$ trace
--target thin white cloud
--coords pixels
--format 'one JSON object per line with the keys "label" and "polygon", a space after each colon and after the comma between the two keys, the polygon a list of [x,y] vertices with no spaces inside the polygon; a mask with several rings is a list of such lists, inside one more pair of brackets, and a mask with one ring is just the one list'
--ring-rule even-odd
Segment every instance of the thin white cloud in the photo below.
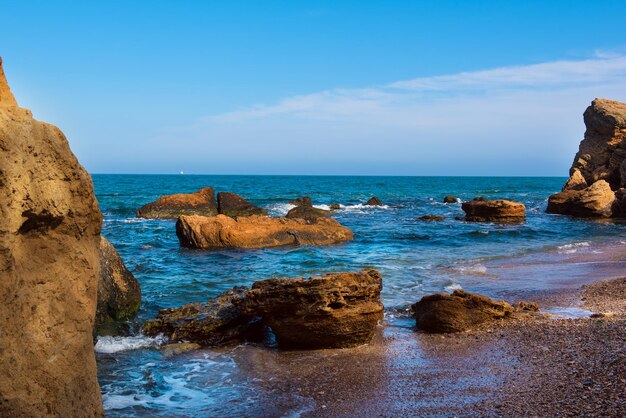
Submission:
{"label": "thin white cloud", "polygon": [[[252,106],[246,109],[207,117],[190,126],[164,137],[160,145],[171,158],[179,158],[189,164],[196,158],[180,151],[194,148],[194,154],[218,155],[220,159],[211,159],[211,168],[204,168],[199,156],[196,171],[247,173],[253,167],[264,167],[265,172],[323,174],[418,174],[483,175],[492,174],[565,175],[584,131],[581,114],[595,96],[624,101],[626,97],[626,56],[603,54],[590,59],[575,61],[559,61],[523,66],[517,66],[440,76],[424,77],[361,89],[337,89],[286,98],[274,104]],[[175,146],[171,145],[174,134],[177,139]]]}

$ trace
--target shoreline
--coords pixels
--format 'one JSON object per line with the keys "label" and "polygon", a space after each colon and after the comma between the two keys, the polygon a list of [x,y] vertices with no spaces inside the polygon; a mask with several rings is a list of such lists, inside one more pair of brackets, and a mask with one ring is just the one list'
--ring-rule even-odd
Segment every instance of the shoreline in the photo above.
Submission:
{"label": "shoreline", "polygon": [[[551,318],[539,314],[509,321],[490,323],[471,331],[457,334],[428,334],[414,331],[412,319],[398,318],[381,325],[371,343],[354,349],[322,350],[313,352],[269,350],[251,345],[239,346],[232,351],[235,362],[255,384],[263,399],[277,399],[273,406],[253,412],[257,414],[293,413],[293,409],[280,410],[280,405],[292,405],[295,397],[303,405],[297,416],[386,416],[429,415],[484,416],[555,415],[618,416],[626,413],[626,291],[626,278],[588,277],[575,285],[535,293],[536,298],[517,298],[539,302],[541,310],[556,306],[585,308],[595,314],[614,313],[597,318]],[[618,261],[625,247],[612,252],[583,254],[568,258],[572,264]]]}

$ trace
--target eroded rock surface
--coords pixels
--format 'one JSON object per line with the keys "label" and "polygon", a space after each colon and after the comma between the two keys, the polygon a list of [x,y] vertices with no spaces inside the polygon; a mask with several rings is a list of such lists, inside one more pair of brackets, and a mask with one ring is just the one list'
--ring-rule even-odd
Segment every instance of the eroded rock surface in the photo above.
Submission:
{"label": "eroded rock surface", "polygon": [[218,212],[221,214],[232,217],[259,215],[267,215],[266,211],[254,205],[238,195],[230,192],[219,192],[217,196],[218,200]]}
{"label": "eroded rock surface", "polygon": [[609,184],[604,180],[598,180],[589,187],[579,190],[573,188],[550,196],[548,202],[547,213],[563,214],[580,217],[611,217],[614,211],[616,197]]}
{"label": "eroded rock surface", "polygon": [[222,215],[213,217],[191,216],[180,216],[175,227],[181,246],[193,248],[260,248],[290,245],[330,245],[352,240],[353,233],[333,219],[322,217],[310,222],[303,219],[272,218],[264,216],[253,216],[233,218]]}
{"label": "eroded rock surface", "polygon": [[424,296],[420,301],[411,306],[416,320],[416,327],[421,330],[432,333],[444,333],[461,332],[472,328],[485,322],[509,318],[514,314],[514,308],[506,302],[496,302],[485,296],[466,292],[461,290],[457,290],[450,294],[443,293]]}
{"label": "eroded rock surface", "polygon": [[210,187],[206,187],[194,193],[184,194],[175,194],[163,196],[158,199],[143,206],[137,211],[136,216],[142,218],[169,219],[175,219],[182,215],[191,215],[214,216],[218,213],[214,189]]}
{"label": "eroded rock surface", "polygon": [[473,222],[520,222],[525,220],[525,207],[522,203],[505,200],[486,200],[479,198],[470,201],[462,203],[462,208],[466,215],[465,220]]}
{"label": "eroded rock surface", "polygon": [[141,290],[139,284],[133,275],[126,267],[123,261],[111,243],[103,237],[101,237],[100,246],[100,277],[98,287],[96,319],[96,326],[106,322],[122,320],[130,318],[136,314],[140,307],[141,303]]}
{"label": "eroded rock surface", "polygon": [[619,201],[615,202],[614,192],[626,187],[626,144],[624,140],[626,136],[626,104],[620,102],[604,99],[595,99],[584,113],[584,119],[586,130],[569,173],[570,177],[563,187],[562,192],[551,195],[547,211],[551,213],[564,214],[582,217],[624,217],[624,211],[620,210]]}
{"label": "eroded rock surface", "polygon": [[100,392],[96,376],[96,366],[92,340],[99,272],[99,250],[102,217],[95,198],[91,178],[73,154],[63,133],[55,126],[35,120],[28,109],[19,108],[0,69],[0,186],[0,345],[0,416],[10,417],[73,416],[103,416]]}
{"label": "eroded rock surface", "polygon": [[237,287],[205,303],[195,303],[161,311],[155,320],[147,322],[144,326],[144,332],[149,335],[164,334],[173,341],[189,341],[211,346],[233,341],[257,340],[261,334],[260,327],[269,326],[275,335],[279,347],[308,349],[349,347],[368,343],[372,337],[378,322],[383,317],[383,306],[380,300],[382,277],[375,269],[356,272],[329,274],[321,277],[301,278],[269,279],[255,282],[251,288]]}

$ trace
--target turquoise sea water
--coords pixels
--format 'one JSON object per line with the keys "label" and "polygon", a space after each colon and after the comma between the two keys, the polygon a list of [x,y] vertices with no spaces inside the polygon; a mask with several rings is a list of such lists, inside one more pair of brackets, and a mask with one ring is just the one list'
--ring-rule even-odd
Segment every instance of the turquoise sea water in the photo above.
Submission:
{"label": "turquoise sea water", "polygon": [[[333,177],[299,176],[101,175],[93,175],[95,189],[104,217],[103,233],[113,244],[142,286],[143,302],[139,316],[129,323],[129,335],[119,339],[101,338],[96,346],[100,379],[105,407],[109,416],[144,415],[195,416],[255,415],[255,405],[263,400],[255,385],[238,372],[238,365],[228,350],[203,350],[202,355],[165,359],[157,348],[162,341],[138,336],[139,324],[155,315],[160,309],[208,299],[235,285],[248,285],[263,278],[310,276],[332,271],[348,271],[371,267],[381,270],[384,280],[383,301],[389,314],[388,320],[427,293],[463,288],[497,296],[522,288],[540,290],[551,281],[509,278],[504,287],[485,267],[494,259],[519,255],[545,254],[549,250],[574,253],[578,248],[626,238],[626,227],[621,224],[590,222],[545,213],[547,197],[561,188],[565,178],[447,177]],[[165,194],[191,192],[210,185],[218,191],[232,191],[267,209],[272,216],[284,216],[289,208],[288,201],[304,195],[311,196],[315,205],[341,204],[345,208],[337,212],[335,218],[354,232],[354,242],[328,247],[291,247],[257,250],[192,250],[179,247],[173,220],[139,220],[134,215],[137,208]],[[469,223],[456,219],[463,216],[460,203],[444,205],[441,200],[449,193],[465,201],[478,196],[522,201],[527,207],[527,222],[516,225],[506,225]],[[281,399],[278,411],[291,411],[296,415],[308,402],[295,396]],[[446,216],[444,222],[420,222],[415,218],[428,214]],[[384,202],[383,208],[362,206],[373,194]]]}

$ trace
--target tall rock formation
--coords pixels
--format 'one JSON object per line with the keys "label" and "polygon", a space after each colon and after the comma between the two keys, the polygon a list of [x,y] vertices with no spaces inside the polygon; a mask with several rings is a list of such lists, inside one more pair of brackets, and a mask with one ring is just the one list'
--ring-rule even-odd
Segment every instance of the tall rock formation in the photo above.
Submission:
{"label": "tall rock formation", "polygon": [[570,177],[564,186],[562,192],[552,195],[549,199],[547,211],[551,213],[565,214],[586,217],[616,217],[623,216],[622,206],[626,207],[626,202],[622,202],[622,196],[626,196],[626,140],[626,104],[608,99],[595,99],[584,113],[586,131],[569,173]]}
{"label": "tall rock formation", "polygon": [[0,162],[0,225],[0,416],[103,416],[102,405],[97,378],[92,336],[99,270],[100,231],[102,218],[94,194],[91,178],[72,153],[64,135],[57,127],[33,119],[31,111],[19,107],[6,82],[0,60],[0,148],[2,152]]}

